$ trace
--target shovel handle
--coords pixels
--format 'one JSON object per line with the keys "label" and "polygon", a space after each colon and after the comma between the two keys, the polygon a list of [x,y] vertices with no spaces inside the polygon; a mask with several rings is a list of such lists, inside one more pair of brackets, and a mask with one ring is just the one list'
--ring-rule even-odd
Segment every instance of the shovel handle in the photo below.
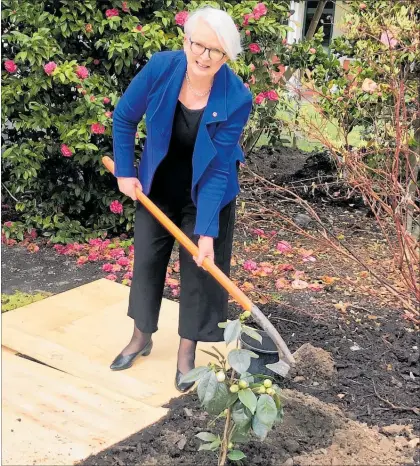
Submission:
{"label": "shovel handle", "polygon": [[[136,194],[137,198],[151,213],[176,239],[184,248],[188,250],[193,257],[198,257],[199,251],[198,247],[186,235],[142,192],[136,187]],[[253,304],[251,300],[209,259],[205,258],[203,262],[204,269],[211,274],[230,295],[241,305],[244,310],[252,312]],[[114,162],[110,157],[106,156],[101,159],[106,168],[114,175]]]}

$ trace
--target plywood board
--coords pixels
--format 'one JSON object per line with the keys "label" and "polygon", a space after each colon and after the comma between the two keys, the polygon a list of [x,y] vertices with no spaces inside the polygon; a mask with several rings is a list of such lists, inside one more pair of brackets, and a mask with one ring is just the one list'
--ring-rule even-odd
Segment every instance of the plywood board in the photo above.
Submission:
{"label": "plywood board", "polygon": [[[88,361],[101,377],[101,383],[109,380],[113,389],[128,396],[140,399],[154,406],[161,406],[180,394],[174,387],[174,381],[179,340],[178,331],[178,303],[164,299],[162,304],[158,332],[153,335],[154,346],[150,356],[138,358],[131,369],[119,372],[110,371],[109,366],[114,358],[128,342],[132,336],[133,322],[127,315],[129,288],[104,279],[95,282],[27,306],[6,315],[3,321],[3,345],[7,346],[74,375],[94,381],[89,375]],[[199,349],[210,349],[214,343],[199,343],[196,361],[197,365],[207,364],[211,358]],[[137,391],[137,395],[133,396],[132,384],[126,383],[127,376],[148,387]],[[214,345],[221,351],[226,353],[226,348],[223,342]],[[43,339],[37,343],[29,338],[33,335]],[[74,310],[68,311],[70,302],[74,302]],[[18,335],[21,331],[26,335]],[[70,299],[66,293],[71,293]]]}
{"label": "plywood board", "polygon": [[4,351],[2,357],[3,364],[2,435],[2,465],[27,465],[31,464],[54,465],[72,464],[104,449],[157,421],[166,414],[167,409],[151,407],[141,402],[114,392],[108,389],[34,362],[23,359]]}

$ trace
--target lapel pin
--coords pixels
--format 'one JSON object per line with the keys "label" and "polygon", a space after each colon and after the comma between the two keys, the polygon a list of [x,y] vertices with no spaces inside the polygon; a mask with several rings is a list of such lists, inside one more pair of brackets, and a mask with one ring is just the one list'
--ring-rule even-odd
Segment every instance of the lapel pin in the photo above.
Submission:
{"label": "lapel pin", "polygon": [[213,112],[212,115],[214,117],[218,116],[217,115],[217,112]]}

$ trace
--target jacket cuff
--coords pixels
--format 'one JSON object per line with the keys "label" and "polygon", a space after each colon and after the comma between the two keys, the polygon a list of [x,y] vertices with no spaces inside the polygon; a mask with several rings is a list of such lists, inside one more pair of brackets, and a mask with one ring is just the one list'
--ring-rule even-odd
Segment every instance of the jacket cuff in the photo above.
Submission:
{"label": "jacket cuff", "polygon": [[117,167],[119,166],[115,165],[114,174],[115,177],[127,177],[125,178],[133,177],[137,178],[137,174],[136,170],[134,166],[130,167],[126,167],[122,166],[123,167]]}

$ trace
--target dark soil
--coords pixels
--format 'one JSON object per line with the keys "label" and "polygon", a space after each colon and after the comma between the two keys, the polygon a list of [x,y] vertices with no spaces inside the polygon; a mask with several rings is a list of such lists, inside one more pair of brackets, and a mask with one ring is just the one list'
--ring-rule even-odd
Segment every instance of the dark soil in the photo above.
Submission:
{"label": "dark soil", "polygon": [[[309,404],[306,398],[298,399],[298,394],[286,400],[284,423],[276,428],[264,443],[253,441],[242,449],[246,455],[245,465],[280,465],[288,459],[332,445],[334,432],[353,419],[374,427],[396,424],[412,425],[420,432],[420,397],[419,344],[415,326],[402,318],[398,308],[374,298],[369,293],[359,294],[336,285],[315,295],[305,290],[284,291],[280,305],[258,304],[282,335],[292,352],[308,342],[331,353],[337,373],[332,379],[324,382],[300,377],[282,381],[287,394],[296,391],[317,398]],[[287,148],[275,151],[266,148],[248,158],[243,174],[242,192],[239,202],[246,201],[246,212],[238,215],[234,249],[238,251],[255,239],[250,237],[249,228],[264,228],[267,232],[278,220],[263,212],[265,208],[276,205],[277,210],[291,217],[305,212],[301,207],[264,189],[247,175],[247,168],[273,182],[294,186],[298,184],[321,218],[335,234],[343,234],[353,247],[364,247],[368,242],[380,242],[380,233],[372,219],[367,219],[367,208],[342,194],[338,184],[339,195],[332,195],[328,188],[312,193],[302,186],[308,178],[334,183],[334,170],[324,153],[310,155]],[[215,454],[197,451],[200,442],[194,435],[206,429],[210,417],[200,409],[196,395],[192,394],[170,401],[168,415],[156,424],[81,463],[88,466],[135,465],[217,465]],[[74,258],[58,255],[50,248],[42,248],[34,255],[17,246],[12,248],[3,247],[3,293],[11,293],[16,289],[26,292],[41,291],[60,292],[105,276],[100,263],[90,263],[78,268]],[[304,266],[309,276],[351,274],[352,263],[344,263],[340,257],[327,256],[323,259],[321,254],[315,263]],[[331,304],[342,299],[358,304],[344,313],[337,312]],[[296,244],[300,236],[285,229],[279,232],[277,238]],[[241,266],[232,271],[238,280],[246,280]],[[239,309],[232,303],[229,318],[237,318]],[[257,257],[247,257],[259,261],[267,260],[262,250]],[[165,297],[174,299],[166,288]],[[329,404],[317,405],[316,399]],[[370,460],[365,464],[380,464]],[[303,245],[309,249],[317,245]],[[308,228],[317,228],[312,222]],[[333,406],[341,408],[343,415]],[[396,464],[391,461],[382,464]]]}
{"label": "dark soil", "polygon": [[57,254],[51,247],[41,247],[38,253],[30,253],[25,248],[18,246],[9,247],[2,244],[2,293],[8,294],[12,294],[17,290],[26,293],[34,293],[37,291],[42,291],[52,293],[60,293],[104,277],[104,274],[98,265],[93,263],[88,263],[81,267],[77,266],[74,258]]}
{"label": "dark soil", "polygon": [[[197,433],[208,430],[208,418],[200,408],[197,396],[192,394],[171,401],[169,414],[163,419],[149,428],[132,436],[111,448],[78,464],[86,466],[139,465],[206,465],[213,466],[217,465],[216,454],[197,450],[202,442],[195,437]],[[242,465],[280,465],[289,458],[304,453],[308,453],[316,449],[326,447],[331,443],[334,431],[344,424],[344,419],[333,410],[329,409],[323,412],[317,404],[303,402],[298,398],[291,397],[285,400],[285,421],[273,431],[263,443],[253,440],[246,445],[239,446],[247,456]]]}

